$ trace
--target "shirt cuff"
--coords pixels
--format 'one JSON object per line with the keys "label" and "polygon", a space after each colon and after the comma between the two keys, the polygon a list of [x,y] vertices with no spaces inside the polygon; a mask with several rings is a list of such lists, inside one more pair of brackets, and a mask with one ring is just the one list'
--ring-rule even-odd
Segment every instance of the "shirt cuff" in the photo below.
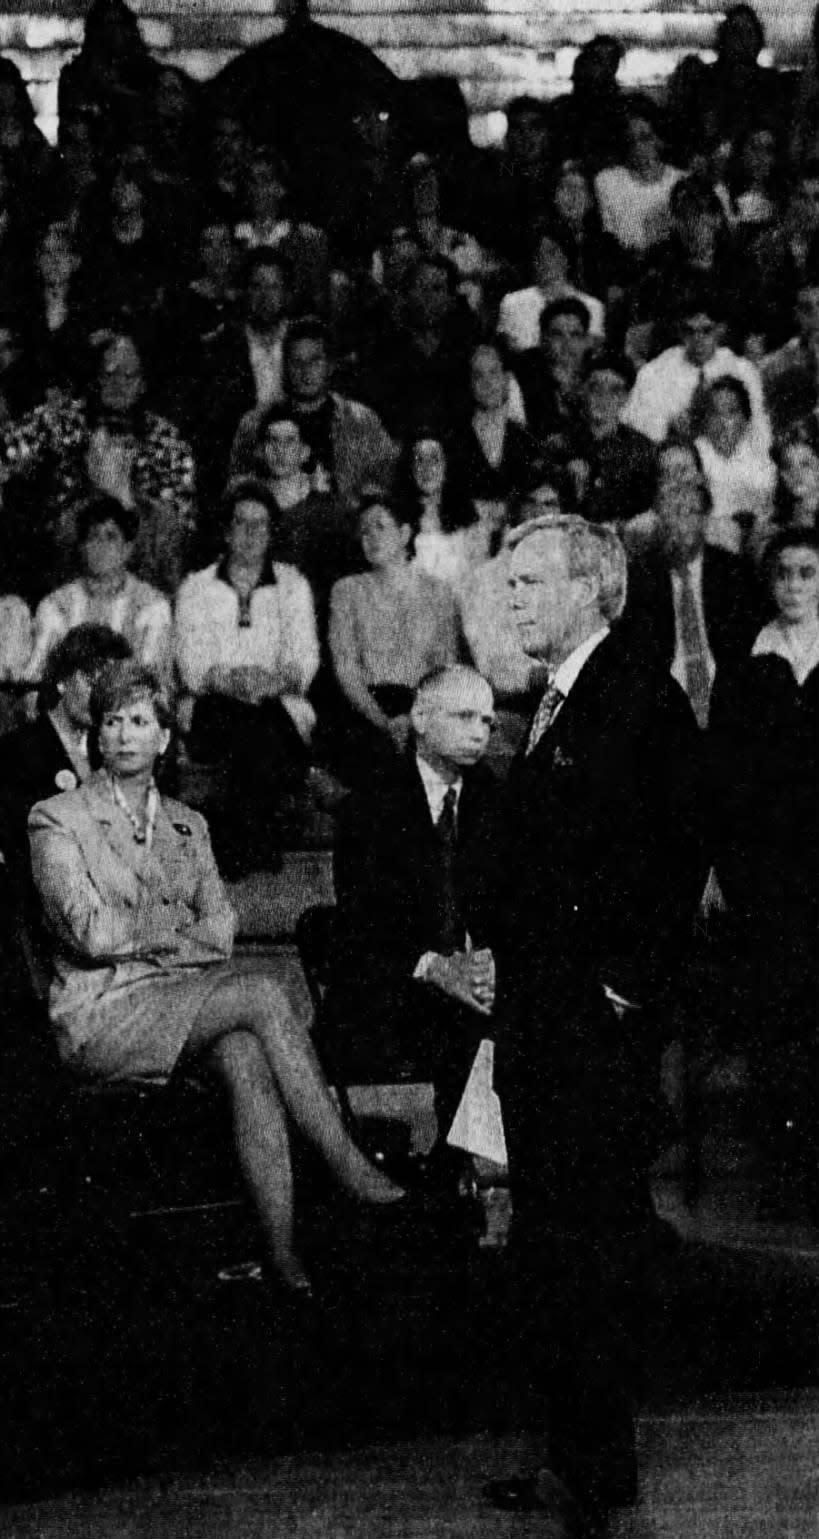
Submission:
{"label": "shirt cuff", "polygon": [[626,998],[612,989],[610,986],[603,984],[604,993],[608,1001],[620,1010],[634,1010],[640,1008],[635,1002]]}
{"label": "shirt cuff", "polygon": [[425,980],[428,976],[432,963],[437,959],[439,954],[431,951],[423,954],[419,960],[413,972],[413,979]]}

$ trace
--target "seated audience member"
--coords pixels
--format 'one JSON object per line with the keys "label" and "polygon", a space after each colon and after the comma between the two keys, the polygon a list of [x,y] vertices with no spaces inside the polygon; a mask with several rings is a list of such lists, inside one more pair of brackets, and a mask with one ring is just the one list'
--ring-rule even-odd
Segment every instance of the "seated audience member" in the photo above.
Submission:
{"label": "seated audience member", "polygon": [[437,670],[421,682],[412,699],[410,744],[386,780],[345,804],[333,857],[338,910],[338,932],[327,1014],[342,1040],[345,1057],[371,1071],[373,1064],[388,1073],[410,1073],[434,1080],[440,1154],[480,1040],[487,1033],[494,1000],[494,965],[488,946],[493,927],[496,891],[501,875],[498,790],[482,764],[493,719],[492,691],[478,673],[461,666]]}
{"label": "seated audience member", "polygon": [[780,348],[789,340],[800,288],[808,273],[808,263],[812,247],[819,233],[819,160],[811,157],[797,170],[781,221],[758,234],[749,247],[745,266],[747,332],[762,338],[770,348]]}
{"label": "seated audience member", "polygon": [[500,152],[485,159],[481,167],[490,174],[477,178],[473,198],[471,223],[480,240],[497,249],[507,261],[523,268],[527,260],[531,243],[531,230],[546,217],[549,179],[552,161],[550,150],[549,112],[546,104],[530,96],[524,95],[512,99],[505,107],[507,126],[506,137]]}
{"label": "seated audience member", "polygon": [[540,339],[540,321],[544,309],[554,301],[570,296],[578,298],[589,312],[589,335],[601,339],[605,331],[605,309],[600,300],[580,291],[575,285],[570,274],[569,251],[560,234],[548,227],[536,231],[533,243],[532,286],[506,293],[500,303],[497,332],[514,353],[537,347]]}
{"label": "seated audience member", "polygon": [[15,684],[23,680],[32,645],[32,617],[28,606],[21,597],[11,594],[1,594],[0,599],[0,735],[7,733],[17,725],[24,713],[24,702],[16,691],[4,689],[3,685]]}
{"label": "seated audience member", "polygon": [[454,482],[449,466],[447,452],[439,440],[422,433],[407,444],[398,469],[396,492],[399,504],[405,510],[408,524],[415,530],[413,566],[456,587],[466,572],[487,554],[489,535],[485,521],[480,518],[474,504]]}
{"label": "seated audience member", "polygon": [[774,532],[781,532],[785,529],[798,528],[815,531],[819,525],[819,427],[813,417],[793,427],[778,446],[775,456],[778,462],[780,481],[778,491]]}
{"label": "seated audience member", "polygon": [[[228,473],[233,438],[246,414],[265,410],[285,397],[284,344],[290,321],[293,276],[286,256],[262,247],[250,253],[246,266],[240,314],[204,337],[198,376],[193,379],[191,411],[203,499],[208,512],[218,508]],[[233,461],[230,472],[239,474],[245,467]]]}
{"label": "seated audience member", "polygon": [[[278,510],[273,536],[272,554],[274,558],[297,568],[308,579],[320,614],[324,615],[331,585],[339,578],[358,568],[360,561],[357,516],[329,490],[314,487],[314,479],[306,471],[312,454],[287,406],[273,406],[257,422],[257,442],[254,455],[240,456],[254,467],[252,481],[264,483]],[[239,481],[248,478],[239,476],[229,483],[229,491]]]}
{"label": "seated audience member", "polygon": [[33,296],[33,235],[30,205],[25,201],[30,188],[15,182],[8,154],[0,148],[0,290],[4,312],[22,322],[30,312]]}
{"label": "seated audience member", "polygon": [[684,172],[664,162],[661,142],[654,120],[654,114],[649,104],[626,108],[625,126],[626,152],[624,163],[601,170],[595,178],[595,192],[604,230],[614,236],[623,251],[638,256],[667,237],[669,223],[669,201],[673,187]]}
{"label": "seated audience member", "polygon": [[369,363],[363,367],[362,386],[367,399],[371,401],[394,436],[405,440],[425,425],[433,429],[437,437],[446,436],[462,418],[465,406],[465,365],[475,340],[477,322],[458,294],[458,272],[445,257],[422,256],[407,276],[399,326],[376,339]]}
{"label": "seated audience member", "polygon": [[463,496],[480,502],[504,503],[531,480],[537,462],[543,458],[543,448],[515,414],[514,399],[518,384],[507,372],[503,355],[497,342],[485,341],[476,346],[469,359],[469,417],[467,426],[452,434],[449,442],[450,474]]}
{"label": "seated audience member", "polygon": [[0,747],[0,851],[20,892],[27,892],[30,875],[26,821],[33,804],[83,783],[91,773],[88,740],[90,724],[90,694],[96,676],[106,663],[127,658],[131,651],[125,638],[100,624],[80,624],[59,641],[48,659],[39,694],[37,719],[23,726],[2,740]]}
{"label": "seated audience member", "polygon": [[247,171],[251,150],[248,133],[241,119],[230,107],[218,106],[207,125],[208,135],[203,170],[205,178],[205,197],[208,205],[229,223],[232,230],[248,211],[246,193]]}
{"label": "seated audience member", "polygon": [[462,631],[473,663],[491,686],[495,700],[495,727],[487,752],[488,762],[503,772],[524,740],[548,680],[544,666],[524,652],[509,600],[510,563],[508,537],[513,527],[544,514],[561,512],[559,492],[551,483],[541,482],[524,493],[519,499],[509,529],[500,534],[498,547],[489,559],[469,572],[460,585],[459,594]]}
{"label": "seated audience member", "polygon": [[586,306],[576,296],[567,296],[548,305],[540,317],[540,345],[520,355],[516,361],[516,373],[524,398],[527,425],[534,436],[541,440],[550,455],[560,456],[578,419],[582,401],[583,370],[589,350],[590,315]]}
{"label": "seated audience member", "polygon": [[26,319],[22,314],[5,314],[0,311],[0,433],[11,422],[31,410],[41,399],[40,381],[35,354],[31,346]]}
{"label": "seated audience member", "polygon": [[329,644],[335,678],[349,712],[335,729],[334,744],[342,778],[361,781],[405,750],[409,731],[409,713],[413,692],[424,675],[459,659],[459,633],[456,600],[449,587],[410,563],[410,548],[414,530],[395,506],[382,496],[364,501],[360,516],[360,540],[368,571],[341,579],[331,590]]}
{"label": "seated audience member", "polygon": [[583,410],[566,448],[566,468],[573,482],[577,510],[589,522],[623,523],[651,508],[655,491],[657,453],[655,445],[644,434],[622,422],[621,417],[635,380],[634,366],[626,355],[607,350],[590,356],[586,364]]}
{"label": "seated audience member", "polygon": [[30,327],[31,365],[41,399],[50,388],[84,389],[87,385],[89,320],[80,299],[82,258],[67,224],[55,222],[47,226],[40,237],[35,254],[35,284]]}
{"label": "seated audience member", "polygon": [[109,180],[100,189],[100,217],[83,244],[84,265],[81,298],[91,329],[110,327],[126,320],[146,334],[157,328],[168,283],[168,258],[151,215],[149,186],[145,170],[131,157],[124,157],[114,164]]}
{"label": "seated audience member", "polygon": [[361,1202],[386,1203],[401,1197],[401,1190],[369,1163],[348,1136],[310,1045],[310,1008],[303,978],[289,958],[271,962],[268,972],[244,971],[231,958],[235,920],[213,859],[206,824],[196,811],[159,795],[154,777],[170,739],[168,705],[150,672],[131,662],[113,665],[99,676],[92,695],[92,724],[101,766],[83,786],[36,805],[29,820],[33,874],[54,944],[49,1011],[60,1056],[72,1073],[98,1081],[161,1080],[208,1067],[227,1088],[239,1162],[260,1223],[267,1259],[279,1284],[289,1292],[307,1294],[311,1285],[294,1245],[289,1120],[319,1151],[339,1185]]}
{"label": "seated audience member", "polygon": [[[288,328],[284,349],[285,409],[298,427],[310,456],[306,466],[315,490],[330,491],[344,508],[355,509],[365,486],[390,484],[399,450],[376,414],[367,406],[331,390],[331,361],[327,328],[318,318],[303,318]],[[241,474],[253,468],[253,451],[258,432],[258,414],[248,413],[239,425],[231,456],[231,474]]]}
{"label": "seated audience member", "polygon": [[195,519],[193,457],[175,425],[145,406],[147,387],[138,340],[124,330],[106,335],[98,345],[94,385],[84,398],[65,390],[54,393],[41,405],[0,431],[0,477],[4,483],[26,479],[37,494],[27,500],[27,517],[6,533],[9,566],[26,557],[32,569],[30,581],[37,596],[72,573],[76,544],[76,511],[80,499],[90,488],[112,497],[139,516],[132,566],[135,575],[166,591],[174,591],[182,574]]}
{"label": "seated audience member", "polygon": [[175,654],[181,687],[188,697],[180,715],[189,727],[188,749],[193,760],[222,767],[225,785],[214,793],[211,821],[219,868],[231,877],[280,863],[279,812],[282,795],[300,787],[306,775],[315,716],[306,696],[319,667],[319,647],[310,585],[300,573],[270,557],[278,510],[266,489],[239,486],[225,500],[226,549],[220,561],[187,577],[178,591],[175,621]]}
{"label": "seated audience member", "polygon": [[[480,313],[483,307],[485,283],[498,272],[499,261],[482,247],[473,235],[446,224],[441,211],[441,189],[438,165],[429,155],[420,153],[413,156],[404,170],[407,222],[399,227],[416,248],[418,257],[426,255],[443,257],[453,264],[459,276],[458,290],[473,310]],[[372,276],[379,285],[384,282],[385,252],[380,248],[374,254],[371,269]]]}
{"label": "seated audience member", "polygon": [[776,137],[770,128],[758,123],[750,126],[745,134],[735,140],[734,154],[728,172],[728,177],[732,216],[740,238],[745,241],[760,229],[770,229],[777,222],[784,167],[779,162]]}
{"label": "seated audience member", "polygon": [[659,453],[656,501],[649,536],[630,552],[628,601],[622,625],[644,657],[666,657],[672,675],[687,693],[700,727],[707,725],[710,696],[716,670],[745,652],[758,625],[759,601],[749,567],[728,551],[705,543],[712,499],[697,450],[691,444],[665,444]]}
{"label": "seated audience member", "polygon": [[607,301],[610,290],[618,284],[622,262],[616,241],[603,228],[590,180],[580,160],[566,159],[559,165],[555,176],[547,223],[568,263],[568,275],[581,296],[590,295],[602,302]]}
{"label": "seated audience member", "polygon": [[736,293],[737,259],[724,208],[709,178],[702,174],[691,174],[674,183],[669,202],[670,228],[668,238],[652,248],[640,281],[632,292],[628,306],[629,349],[647,359],[661,352],[676,342],[676,314],[680,293],[706,284],[718,295],[725,314],[735,321],[742,296]]}
{"label": "seated audience member", "polygon": [[167,306],[167,324],[170,340],[166,356],[162,360],[162,391],[173,417],[182,417],[190,409],[192,384],[198,380],[205,349],[213,342],[215,333],[236,321],[239,305],[238,253],[229,221],[212,214],[207,216],[198,238],[194,276],[180,287],[177,280]]}
{"label": "seated audience member", "polygon": [[797,529],[784,531],[771,544],[766,557],[776,617],[760,631],[748,654],[719,676],[712,706],[712,746],[717,873],[724,896],[740,928],[738,951],[744,976],[744,1018],[748,1021],[750,1066],[754,1093],[754,1127],[760,1132],[773,1183],[772,1196],[780,1212],[815,1197],[817,1154],[816,1087],[816,1002],[817,870],[819,866],[819,821],[817,800],[819,725],[819,543],[815,532]]}
{"label": "seated audience member", "polygon": [[751,405],[749,393],[743,381],[725,375],[714,380],[707,390],[704,411],[704,430],[696,442],[712,501],[706,536],[708,544],[721,546],[737,555],[759,546],[761,536],[771,517],[776,470],[770,455],[760,451],[751,434]]}
{"label": "seated audience member", "polygon": [[285,256],[292,278],[292,295],[296,313],[325,311],[328,302],[329,256],[326,234],[316,227],[296,220],[288,209],[291,198],[290,178],[281,156],[269,148],[259,147],[250,153],[246,177],[248,216],[236,224],[234,234],[239,246],[247,249],[262,248],[279,252]]}
{"label": "seated audience member", "polygon": [[34,642],[26,673],[32,683],[43,679],[52,650],[68,633],[81,625],[98,624],[126,637],[133,657],[168,679],[171,666],[171,608],[167,598],[155,588],[137,578],[129,571],[139,522],[137,513],[111,497],[100,494],[87,498],[76,514],[77,547],[82,575],[47,595],[37,607],[34,624]]}
{"label": "seated audience member", "polygon": [[611,35],[597,34],[580,48],[573,65],[571,91],[557,98],[548,108],[547,123],[552,140],[555,160],[571,157],[580,161],[593,176],[603,168],[619,164],[626,154],[628,99],[616,79],[624,51],[621,42]]}
{"label": "seated audience member", "polygon": [[681,295],[677,308],[679,343],[642,366],[622,417],[623,422],[642,432],[659,445],[672,429],[697,432],[701,421],[706,387],[722,375],[739,379],[747,389],[751,405],[751,438],[760,453],[768,454],[771,443],[771,430],[765,407],[759,371],[749,360],[738,356],[723,344],[723,313],[721,300],[711,289],[698,287]]}
{"label": "seated audience member", "polygon": [[819,256],[819,237],[814,242],[802,277],[797,286],[795,314],[797,334],[776,351],[765,357],[761,367],[767,407],[776,437],[781,439],[794,424],[811,415],[819,405]]}

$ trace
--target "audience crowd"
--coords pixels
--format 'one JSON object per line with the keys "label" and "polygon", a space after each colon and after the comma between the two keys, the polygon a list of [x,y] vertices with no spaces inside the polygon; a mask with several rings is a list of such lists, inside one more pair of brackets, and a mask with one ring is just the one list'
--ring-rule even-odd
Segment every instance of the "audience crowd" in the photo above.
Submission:
{"label": "audience crowd", "polygon": [[29,718],[56,651],[76,626],[109,626],[171,689],[182,762],[206,770],[204,803],[223,873],[234,878],[279,859],[281,805],[329,784],[359,790],[398,765],[412,734],[413,695],[426,675],[450,664],[472,664],[494,690],[496,725],[488,762],[503,777],[548,680],[521,646],[508,605],[509,537],[520,520],[554,509],[616,528],[629,557],[628,600],[618,625],[639,664],[661,657],[688,695],[701,730],[715,813],[711,858],[723,902],[743,930],[768,1000],[765,1033],[806,1044],[815,940],[816,749],[819,612],[819,137],[813,60],[801,85],[758,63],[764,32],[751,6],[734,5],[721,26],[716,62],[685,58],[660,95],[629,93],[618,84],[619,44],[600,35],[579,51],[571,91],[551,104],[523,96],[510,103],[504,147],[477,152],[452,123],[413,134],[369,89],[331,159],[287,154],[234,93],[209,91],[151,57],[123,0],[93,0],[82,50],[62,71],[58,147],[40,137],[16,67],[0,60],[0,663],[5,731]]}

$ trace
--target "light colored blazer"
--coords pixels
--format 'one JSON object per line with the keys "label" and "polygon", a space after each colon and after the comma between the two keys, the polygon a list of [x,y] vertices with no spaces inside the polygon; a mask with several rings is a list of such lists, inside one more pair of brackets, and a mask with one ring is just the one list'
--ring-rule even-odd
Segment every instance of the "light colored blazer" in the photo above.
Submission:
{"label": "light colored blazer", "polygon": [[214,969],[231,956],[235,921],[215,864],[205,821],[185,805],[162,798],[150,851],[135,842],[130,824],[114,802],[106,773],[100,770],[79,788],[35,805],[29,819],[33,876],[56,947],[49,1007],[62,1057],[70,1058],[87,1049],[94,1039],[103,1038],[111,1047],[93,1054],[93,1070],[114,1078],[136,1073],[170,1073],[201,1004],[215,985]]}

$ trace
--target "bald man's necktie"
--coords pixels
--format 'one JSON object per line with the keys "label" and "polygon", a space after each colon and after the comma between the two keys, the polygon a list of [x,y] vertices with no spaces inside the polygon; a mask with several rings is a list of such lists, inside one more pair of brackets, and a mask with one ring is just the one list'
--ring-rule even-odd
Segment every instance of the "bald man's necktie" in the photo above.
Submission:
{"label": "bald man's necktie", "polygon": [[442,953],[448,955],[462,948],[465,940],[465,931],[457,894],[457,793],[455,787],[450,787],[445,794],[440,815],[436,827],[441,853],[440,882],[439,945]]}
{"label": "bald man's necktie", "polygon": [[565,698],[564,693],[552,683],[546,688],[536,711],[529,733],[525,750],[525,756],[529,756],[551,725],[560,706]]}
{"label": "bald man's necktie", "polygon": [[699,726],[705,728],[708,722],[711,682],[705,636],[698,606],[690,567],[686,567],[680,574],[679,614],[678,619],[680,631],[679,639],[683,656],[684,686],[694,711]]}

